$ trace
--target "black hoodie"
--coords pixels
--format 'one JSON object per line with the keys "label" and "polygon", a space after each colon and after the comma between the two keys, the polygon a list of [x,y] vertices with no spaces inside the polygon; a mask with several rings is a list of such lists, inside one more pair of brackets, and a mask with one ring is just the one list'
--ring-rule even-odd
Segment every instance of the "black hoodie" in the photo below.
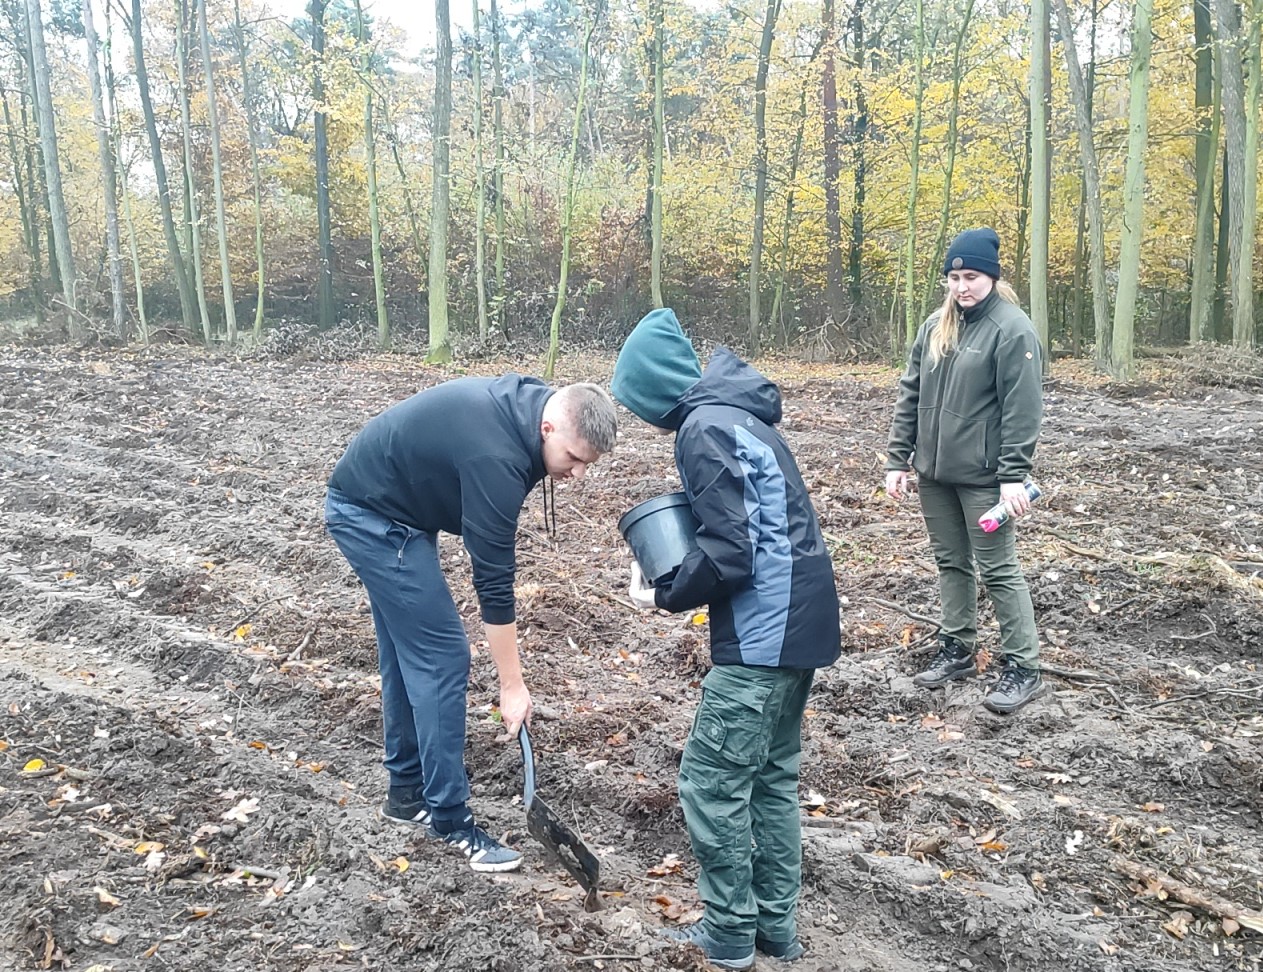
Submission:
{"label": "black hoodie", "polygon": [[545,403],[555,391],[537,379],[511,374],[498,378],[468,378],[453,380],[420,392],[371,419],[351,443],[331,474],[329,485],[350,501],[417,530],[461,535],[472,562],[473,577],[484,623],[503,624],[514,620],[515,541],[518,517],[526,496],[545,475],[540,427]]}
{"label": "black hoodie", "polygon": [[682,611],[710,604],[712,662],[796,669],[818,668],[831,664],[840,654],[839,604],[830,558],[809,495],[787,443],[773,426],[781,420],[781,396],[775,384],[725,348],[715,351],[701,379],[684,394],[662,424],[677,430],[675,457],[684,488],[699,524],[697,549],[688,554],[672,580],[657,589],[656,604],[669,611]]}

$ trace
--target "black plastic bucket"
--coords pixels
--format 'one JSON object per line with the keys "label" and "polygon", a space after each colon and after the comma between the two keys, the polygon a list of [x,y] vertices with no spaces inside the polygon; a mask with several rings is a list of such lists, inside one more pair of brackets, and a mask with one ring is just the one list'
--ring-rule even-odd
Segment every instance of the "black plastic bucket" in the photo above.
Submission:
{"label": "black plastic bucket", "polygon": [[628,544],[648,583],[652,586],[656,586],[672,578],[688,552],[696,547],[696,533],[699,527],[687,498],[683,492],[676,492],[654,498],[639,504],[623,515],[618,522],[618,529]]}

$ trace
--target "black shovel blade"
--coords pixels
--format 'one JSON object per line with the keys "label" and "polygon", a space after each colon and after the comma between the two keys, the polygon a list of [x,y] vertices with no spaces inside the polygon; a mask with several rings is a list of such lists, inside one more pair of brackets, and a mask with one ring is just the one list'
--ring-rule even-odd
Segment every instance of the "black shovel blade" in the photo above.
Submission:
{"label": "black shovel blade", "polygon": [[598,888],[600,863],[598,859],[586,844],[535,792],[535,768],[530,736],[524,724],[519,731],[519,740],[522,750],[524,770],[524,801],[526,805],[528,830],[588,893],[585,905],[589,911],[599,908]]}

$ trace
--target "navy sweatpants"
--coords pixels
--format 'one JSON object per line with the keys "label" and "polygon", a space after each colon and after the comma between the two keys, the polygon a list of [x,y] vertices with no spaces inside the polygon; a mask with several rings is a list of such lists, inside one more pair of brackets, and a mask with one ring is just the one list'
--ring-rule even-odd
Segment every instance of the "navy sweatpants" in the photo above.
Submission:
{"label": "navy sweatpants", "polygon": [[381,678],[385,757],[391,787],[419,788],[437,821],[457,821],[465,817],[469,786],[464,764],[466,701],[470,653],[464,627],[438,562],[437,535],[409,527],[353,503],[337,489],[328,489],[324,518],[329,533],[367,590],[376,631]]}

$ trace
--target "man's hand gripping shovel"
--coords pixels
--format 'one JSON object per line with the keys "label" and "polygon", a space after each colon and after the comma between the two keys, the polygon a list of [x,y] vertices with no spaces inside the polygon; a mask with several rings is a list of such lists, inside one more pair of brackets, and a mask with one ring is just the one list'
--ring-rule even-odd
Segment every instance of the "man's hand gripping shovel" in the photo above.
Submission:
{"label": "man's hand gripping shovel", "polygon": [[522,752],[524,771],[524,804],[526,808],[528,830],[562,865],[586,891],[584,906],[588,912],[600,910],[601,905],[598,892],[600,862],[582,839],[537,795],[535,781],[535,764],[529,731],[524,723],[520,728],[518,736]]}

